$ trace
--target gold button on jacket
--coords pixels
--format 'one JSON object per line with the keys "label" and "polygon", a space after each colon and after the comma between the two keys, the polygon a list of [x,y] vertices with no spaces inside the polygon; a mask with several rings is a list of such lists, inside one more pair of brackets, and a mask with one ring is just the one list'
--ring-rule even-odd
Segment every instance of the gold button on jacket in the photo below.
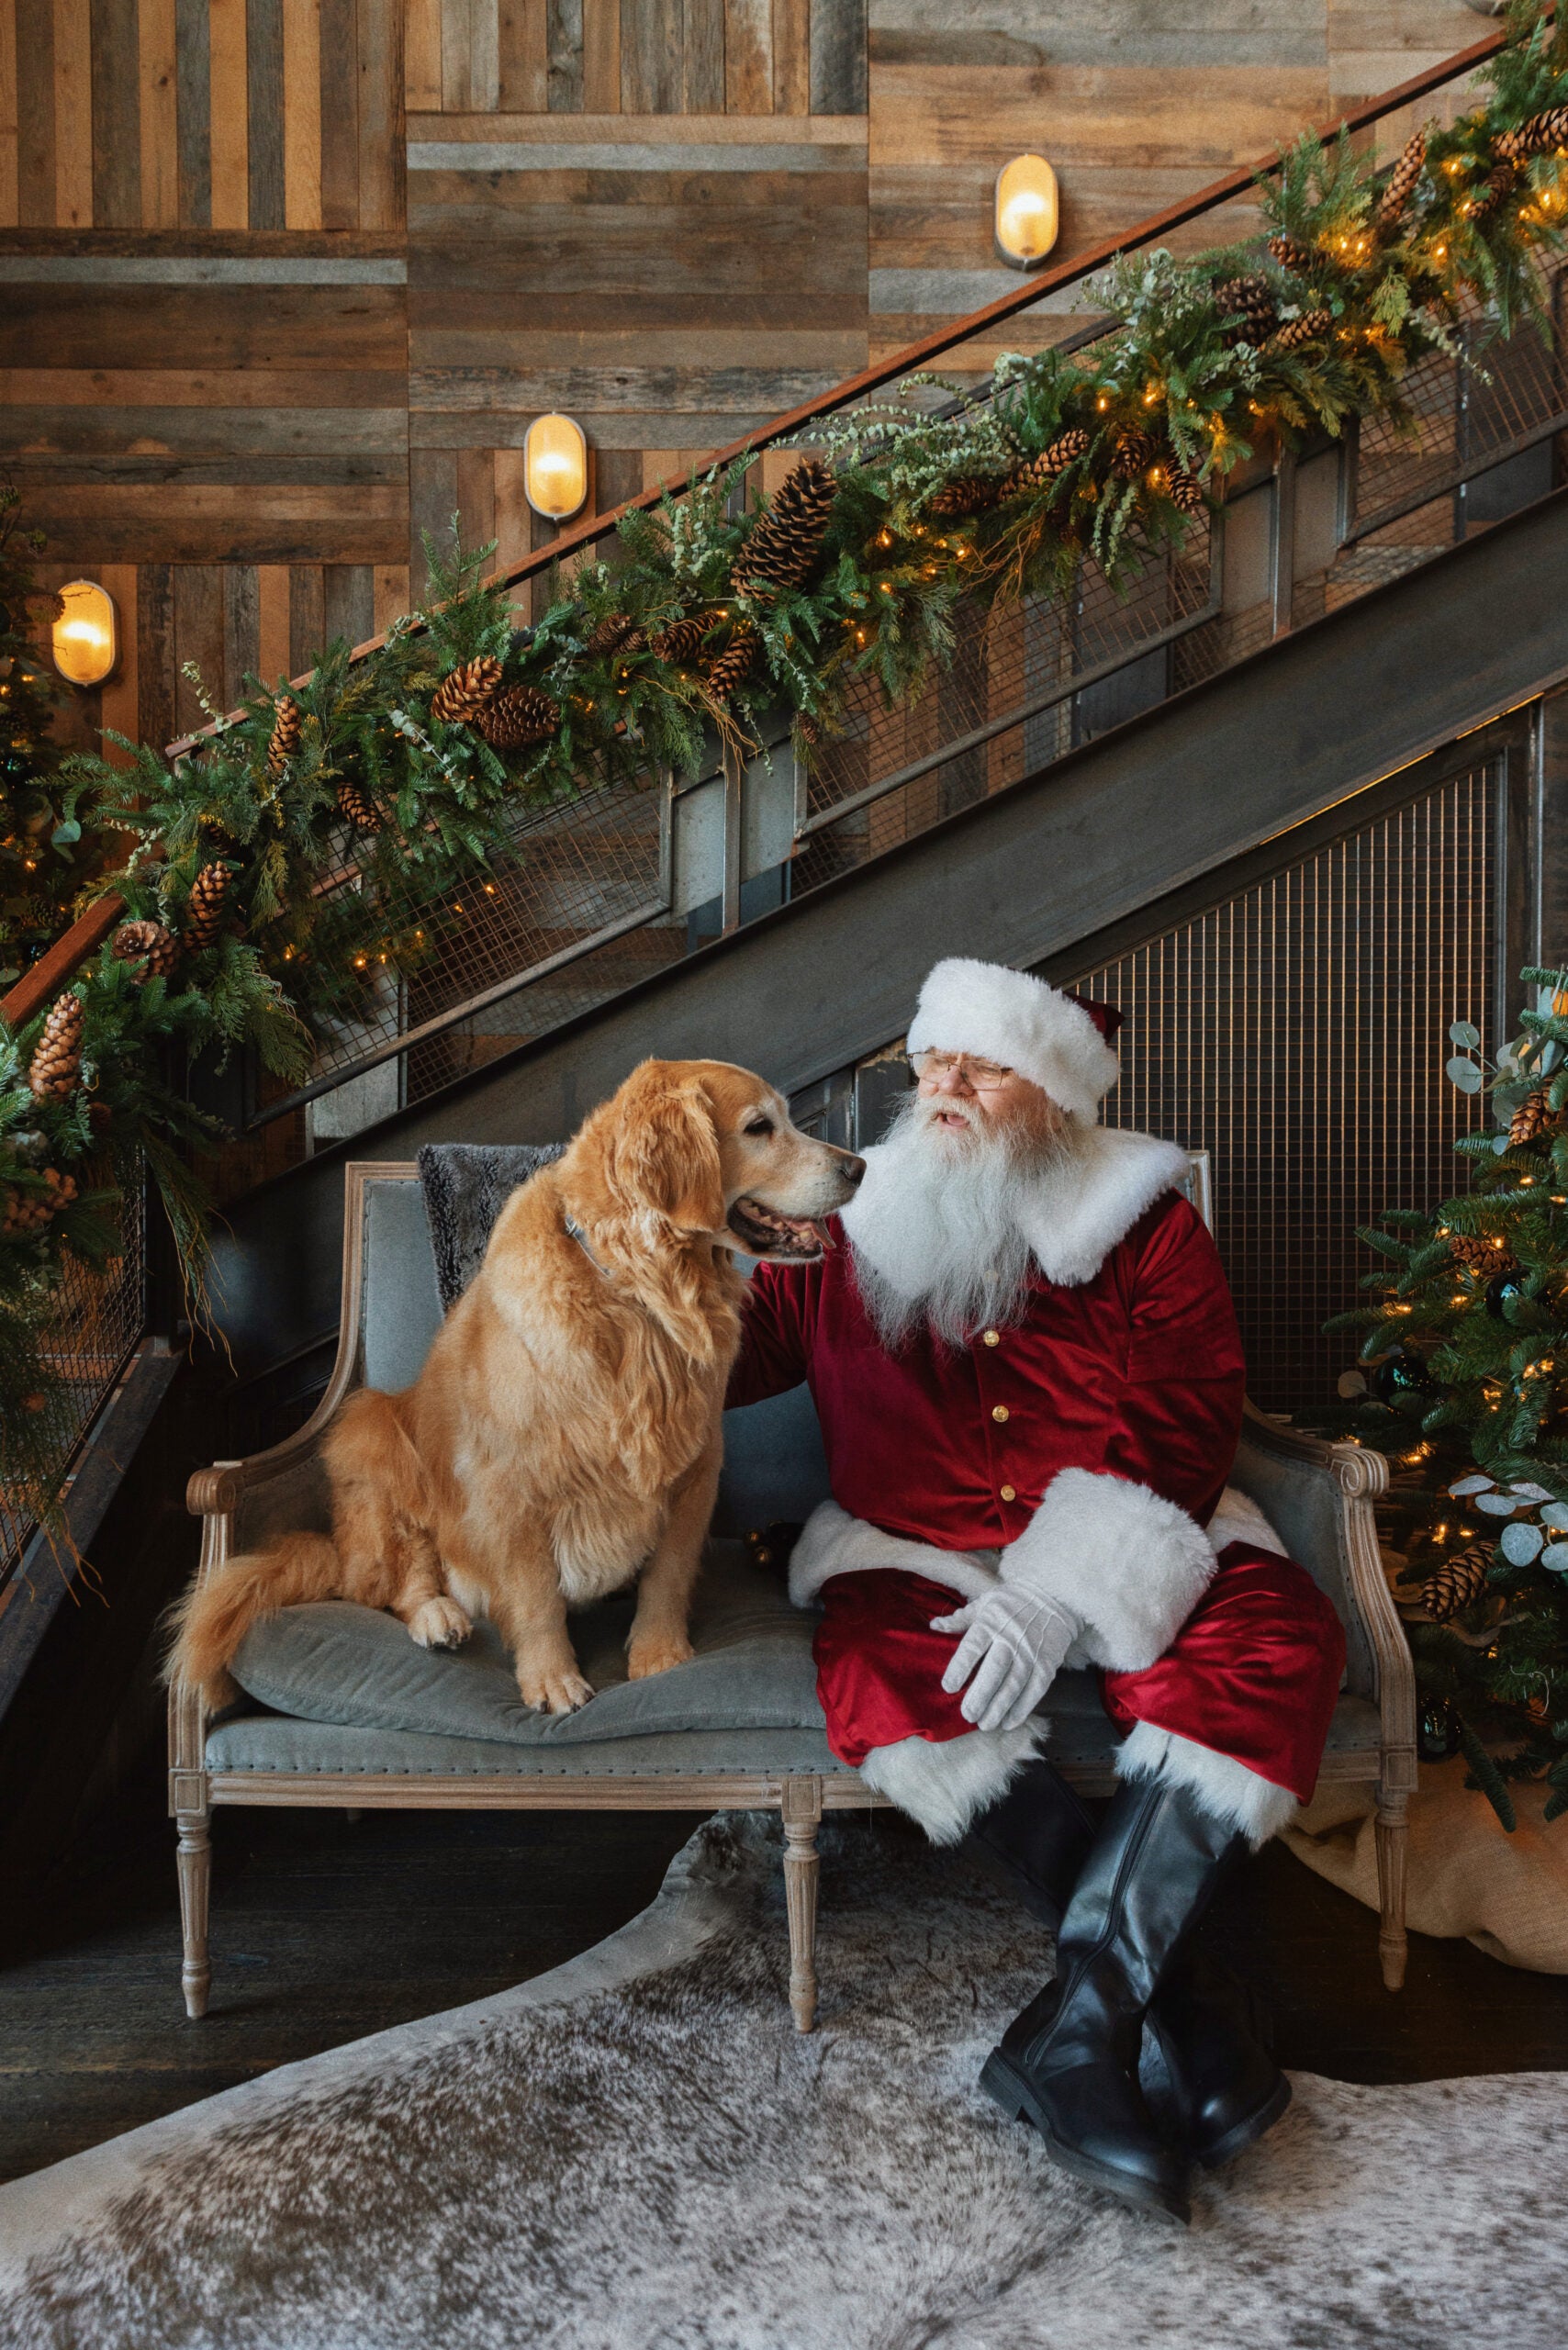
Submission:
{"label": "gold button on jacket", "polygon": [[1000,1333],[994,1329],[987,1329],[982,1335],[983,1342],[987,1347],[993,1348],[1000,1344]]}
{"label": "gold button on jacket", "polygon": [[1009,1484],[1003,1484],[999,1490],[1001,1498],[1005,1502],[1012,1503],[1016,1497],[1016,1493],[1014,1488]]}
{"label": "gold button on jacket", "polygon": [[997,1404],[992,1409],[991,1416],[994,1421],[1001,1423],[1007,1422],[1010,1416],[1008,1408],[1002,1404]]}

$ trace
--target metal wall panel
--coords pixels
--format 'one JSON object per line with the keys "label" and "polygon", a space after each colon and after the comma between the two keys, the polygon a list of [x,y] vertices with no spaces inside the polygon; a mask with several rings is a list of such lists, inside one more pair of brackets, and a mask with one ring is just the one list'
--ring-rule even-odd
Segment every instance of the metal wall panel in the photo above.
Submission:
{"label": "metal wall panel", "polygon": [[1496,764],[1479,765],[1118,960],[1083,974],[1075,985],[1124,1011],[1123,1077],[1107,1107],[1108,1122],[1167,1136],[1213,1153],[1216,1235],[1237,1300],[1255,1401],[1287,1413],[1330,1395],[1353,1343],[1321,1332],[1324,1319],[1357,1301],[1359,1279],[1372,1260],[1353,1235],[1387,1205],[1427,1205],[1464,1180],[1452,1145],[1484,1114],[1444,1076],[1449,1022],[1469,1017],[1495,1046],[1500,778]]}

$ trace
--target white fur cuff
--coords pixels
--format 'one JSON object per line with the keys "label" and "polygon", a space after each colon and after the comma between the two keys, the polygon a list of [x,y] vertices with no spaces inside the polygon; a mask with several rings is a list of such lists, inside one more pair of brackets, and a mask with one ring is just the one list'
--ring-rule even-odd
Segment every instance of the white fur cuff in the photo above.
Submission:
{"label": "white fur cuff", "polygon": [[1001,1798],[1014,1775],[1039,1750],[1049,1725],[1036,1718],[1013,1729],[988,1733],[977,1729],[942,1742],[915,1736],[869,1751],[858,1769],[861,1779],[918,1823],[934,1844],[951,1845],[961,1840],[974,1818]]}
{"label": "white fur cuff", "polygon": [[1255,1852],[1293,1820],[1299,1807],[1293,1792],[1265,1778],[1238,1761],[1153,1725],[1140,1721],[1122,1745],[1116,1758],[1117,1774],[1124,1781],[1147,1781],[1163,1777],[1187,1787],[1215,1818],[1246,1834]]}
{"label": "white fur cuff", "polygon": [[804,1525],[790,1561],[789,1595],[795,1606],[810,1606],[826,1582],[840,1574],[893,1568],[941,1583],[969,1600],[996,1586],[995,1552],[946,1551],[911,1539],[888,1534],[868,1521],[852,1516],[834,1500],[821,1503]]}
{"label": "white fur cuff", "polygon": [[1204,1529],[1185,1512],[1148,1487],[1108,1474],[1070,1468],[1057,1474],[1024,1535],[1001,1553],[1002,1582],[1058,1600],[1078,1617],[1081,1627],[1073,1659],[1123,1673],[1146,1670],[1162,1655],[1203,1595],[1215,1570],[1215,1554]]}

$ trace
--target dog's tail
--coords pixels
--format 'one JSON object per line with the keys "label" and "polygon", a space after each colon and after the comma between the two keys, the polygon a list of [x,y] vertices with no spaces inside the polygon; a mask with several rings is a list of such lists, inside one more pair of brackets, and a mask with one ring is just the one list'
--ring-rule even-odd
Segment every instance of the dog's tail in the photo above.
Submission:
{"label": "dog's tail", "polygon": [[342,1589],[340,1561],[332,1539],[320,1533],[297,1532],[285,1535],[265,1550],[235,1557],[207,1580],[192,1586],[172,1613],[173,1639],[165,1666],[165,1680],[182,1682],[199,1690],[209,1709],[229,1703],[237,1693],[229,1668],[251,1626],[288,1605],[333,1596]]}

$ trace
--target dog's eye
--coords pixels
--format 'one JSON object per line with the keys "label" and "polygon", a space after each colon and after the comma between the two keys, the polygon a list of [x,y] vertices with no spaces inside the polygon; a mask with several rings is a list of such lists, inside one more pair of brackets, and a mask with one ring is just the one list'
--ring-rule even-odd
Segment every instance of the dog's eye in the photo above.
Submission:
{"label": "dog's eye", "polygon": [[763,1138],[772,1136],[775,1131],[774,1123],[766,1117],[756,1117],[745,1127],[744,1132],[749,1136]]}

